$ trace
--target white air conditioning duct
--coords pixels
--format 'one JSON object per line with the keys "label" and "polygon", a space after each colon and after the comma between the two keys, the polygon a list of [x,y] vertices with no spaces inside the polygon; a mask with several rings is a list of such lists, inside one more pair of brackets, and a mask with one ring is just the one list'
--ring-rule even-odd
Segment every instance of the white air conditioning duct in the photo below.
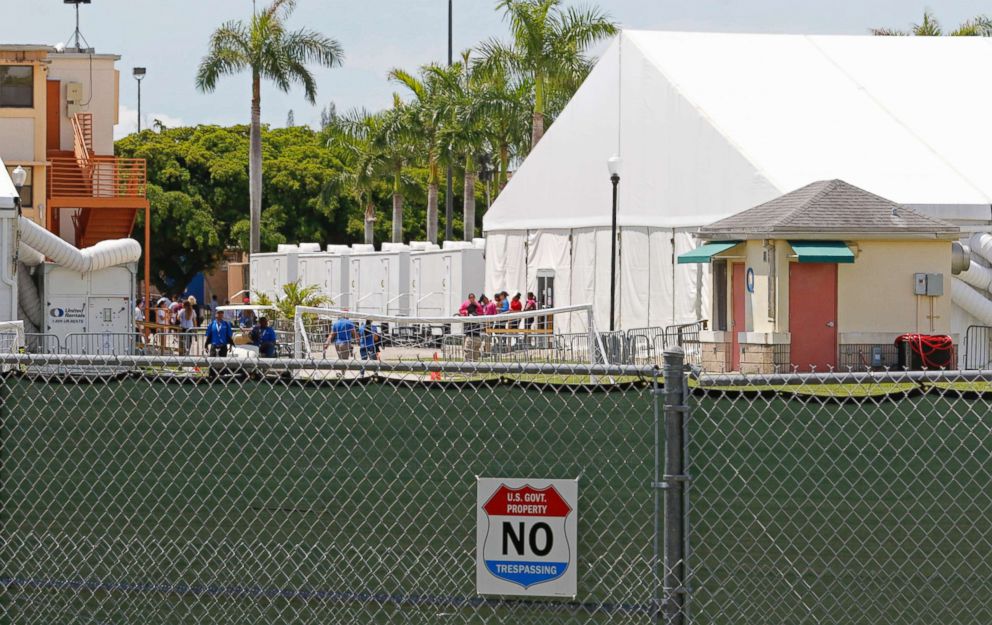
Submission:
{"label": "white air conditioning duct", "polygon": [[91,247],[80,250],[27,218],[19,217],[21,241],[30,248],[48,257],[56,264],[81,273],[86,273],[138,261],[141,255],[141,245],[133,239],[123,239],[103,241]]}
{"label": "white air conditioning duct", "polygon": [[981,293],[964,282],[957,277],[952,277],[951,281],[952,301],[985,325],[992,325],[992,302]]}

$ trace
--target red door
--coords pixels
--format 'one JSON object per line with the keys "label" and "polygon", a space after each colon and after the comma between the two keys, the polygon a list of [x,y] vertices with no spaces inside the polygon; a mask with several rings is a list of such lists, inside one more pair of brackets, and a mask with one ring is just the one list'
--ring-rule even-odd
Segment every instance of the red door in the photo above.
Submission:
{"label": "red door", "polygon": [[817,372],[827,371],[832,367],[836,367],[837,349],[837,265],[832,263],[790,263],[789,286],[789,319],[791,338],[791,362],[801,372],[810,372],[814,367]]}
{"label": "red door", "polygon": [[738,371],[740,367],[740,345],[738,332],[746,332],[745,298],[746,294],[746,278],[745,265],[741,263],[732,263],[732,311],[730,327],[731,337],[731,371]]}
{"label": "red door", "polygon": [[57,80],[48,80],[46,83],[46,123],[47,127],[46,136],[46,149],[49,151],[56,151],[60,150],[60,144],[61,128],[60,124],[61,116],[60,100],[61,96],[61,82]]}

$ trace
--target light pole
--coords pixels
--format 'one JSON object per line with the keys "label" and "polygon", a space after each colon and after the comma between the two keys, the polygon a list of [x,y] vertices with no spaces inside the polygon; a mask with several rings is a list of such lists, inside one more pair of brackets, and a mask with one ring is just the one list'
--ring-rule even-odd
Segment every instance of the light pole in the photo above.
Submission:
{"label": "light pole", "polygon": [[137,112],[138,116],[137,125],[137,130],[140,134],[142,128],[141,127],[141,83],[146,74],[146,67],[133,67],[133,75],[137,82],[138,93],[137,102]]}
{"label": "light pole", "polygon": [[[445,231],[445,240],[453,240],[453,175],[451,166],[449,162],[446,171],[446,186],[445,209],[446,222]],[[448,66],[450,67],[453,63],[453,41],[452,37],[453,33],[453,0],[448,0]]]}
{"label": "light pole", "polygon": [[611,183],[612,181],[612,214],[611,247],[610,304],[610,321],[609,328],[612,333],[615,329],[616,283],[617,241],[617,219],[618,197],[618,186],[620,179],[619,173],[621,168],[622,160],[618,155],[614,155],[607,160]]}

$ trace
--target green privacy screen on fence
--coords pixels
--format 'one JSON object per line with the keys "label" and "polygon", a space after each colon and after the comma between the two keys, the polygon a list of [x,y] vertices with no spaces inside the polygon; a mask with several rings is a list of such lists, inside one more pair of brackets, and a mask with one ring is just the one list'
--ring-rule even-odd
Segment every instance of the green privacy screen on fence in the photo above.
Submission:
{"label": "green privacy screen on fence", "polygon": [[[154,377],[77,384],[9,377],[0,383],[3,396],[2,537],[3,614],[7,623],[485,623],[649,623],[657,607],[658,585],[655,573],[654,414],[650,383],[600,390],[496,384],[450,385],[443,390],[399,381],[372,383],[344,381],[296,385],[272,376],[259,380],[236,378],[213,384],[184,384]],[[572,600],[522,601],[481,598],[475,594],[476,476],[579,479],[579,595]]]}

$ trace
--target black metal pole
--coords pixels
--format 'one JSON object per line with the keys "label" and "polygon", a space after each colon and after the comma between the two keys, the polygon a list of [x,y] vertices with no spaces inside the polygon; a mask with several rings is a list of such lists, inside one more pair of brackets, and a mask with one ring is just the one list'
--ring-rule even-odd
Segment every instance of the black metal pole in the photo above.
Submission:
{"label": "black metal pole", "polygon": [[137,80],[138,86],[137,113],[138,117],[137,124],[137,130],[139,134],[141,131],[141,80],[139,79]]}
{"label": "black metal pole", "polygon": [[687,413],[684,379],[684,353],[681,347],[676,346],[665,350],[663,356],[665,448],[665,460],[663,482],[665,498],[664,515],[663,598],[662,614],[665,625],[684,625],[689,622],[688,614],[687,561],[686,513],[687,509],[686,490],[690,478],[687,474],[685,428]]}
{"label": "black metal pole", "polygon": [[611,179],[613,189],[612,198],[611,263],[610,292],[611,299],[610,304],[610,318],[609,329],[612,333],[615,329],[616,278],[617,244],[617,201],[618,185],[620,178],[618,174],[612,174]]}
{"label": "black metal pole", "polygon": [[[445,215],[446,222],[445,227],[445,240],[453,240],[453,174],[450,162],[447,167],[446,178]],[[453,63],[453,0],[448,0],[448,66],[450,67]]]}

